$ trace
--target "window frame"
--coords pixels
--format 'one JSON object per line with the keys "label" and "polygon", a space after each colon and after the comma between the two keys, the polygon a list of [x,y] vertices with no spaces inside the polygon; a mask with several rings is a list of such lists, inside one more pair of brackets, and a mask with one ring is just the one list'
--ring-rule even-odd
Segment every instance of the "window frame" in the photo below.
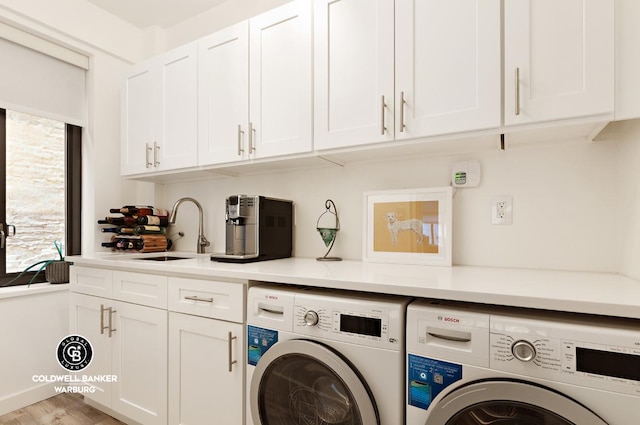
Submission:
{"label": "window frame", "polygon": [[[82,136],[83,128],[69,123],[65,123],[65,235],[64,256],[77,255],[81,254],[82,188]],[[6,108],[0,108],[0,207],[0,222],[6,235],[8,230],[6,220],[6,145],[7,141],[6,126]],[[13,286],[45,282],[44,270],[38,273],[37,270],[24,273],[21,277],[17,278],[21,273],[6,273],[6,248],[0,248],[0,286]]]}

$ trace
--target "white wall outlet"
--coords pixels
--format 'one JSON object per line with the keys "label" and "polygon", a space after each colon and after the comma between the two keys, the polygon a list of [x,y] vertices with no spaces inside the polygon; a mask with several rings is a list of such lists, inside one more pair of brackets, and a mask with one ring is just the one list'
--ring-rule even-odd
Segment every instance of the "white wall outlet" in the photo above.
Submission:
{"label": "white wall outlet", "polygon": [[497,225],[508,225],[512,224],[513,200],[511,196],[498,196],[493,198],[492,197],[491,210],[491,223]]}

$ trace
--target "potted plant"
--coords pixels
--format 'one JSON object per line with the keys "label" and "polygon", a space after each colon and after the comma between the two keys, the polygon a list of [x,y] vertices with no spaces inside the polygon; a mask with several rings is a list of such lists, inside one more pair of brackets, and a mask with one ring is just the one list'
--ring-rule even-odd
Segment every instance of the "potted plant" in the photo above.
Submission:
{"label": "potted plant", "polygon": [[58,253],[59,259],[51,260],[46,261],[44,265],[45,269],[45,279],[52,284],[67,283],[69,282],[69,269],[70,263],[64,260],[62,253],[62,246],[56,241],[54,241],[54,244]]}

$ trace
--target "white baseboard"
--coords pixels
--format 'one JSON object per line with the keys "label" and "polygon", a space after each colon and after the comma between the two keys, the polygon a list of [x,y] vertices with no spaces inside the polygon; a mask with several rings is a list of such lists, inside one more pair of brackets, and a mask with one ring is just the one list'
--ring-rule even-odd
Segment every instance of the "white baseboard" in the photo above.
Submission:
{"label": "white baseboard", "polygon": [[54,396],[56,393],[53,385],[48,383],[37,385],[33,387],[14,394],[7,395],[0,399],[0,416],[11,412]]}
{"label": "white baseboard", "polygon": [[119,413],[112,410],[112,409],[105,406],[86,397],[84,398],[85,403],[101,411],[106,414],[111,416],[116,419],[129,425],[143,425],[138,422],[132,420],[126,417]]}

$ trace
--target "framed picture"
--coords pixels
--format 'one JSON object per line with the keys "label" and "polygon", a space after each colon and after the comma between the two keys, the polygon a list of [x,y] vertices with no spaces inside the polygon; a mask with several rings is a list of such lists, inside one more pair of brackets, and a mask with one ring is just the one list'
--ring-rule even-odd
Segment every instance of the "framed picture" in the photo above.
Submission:
{"label": "framed picture", "polygon": [[364,193],[363,261],[448,266],[452,265],[452,187],[367,192]]}

